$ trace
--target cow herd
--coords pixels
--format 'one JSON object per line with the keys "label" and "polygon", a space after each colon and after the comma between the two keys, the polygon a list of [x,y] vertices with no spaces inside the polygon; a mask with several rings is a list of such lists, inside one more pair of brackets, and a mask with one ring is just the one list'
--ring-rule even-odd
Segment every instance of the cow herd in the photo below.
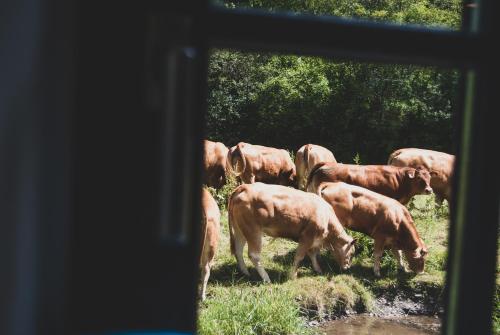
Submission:
{"label": "cow herd", "polygon": [[[242,273],[249,275],[243,256],[244,245],[248,244],[248,257],[264,282],[270,282],[269,276],[261,264],[262,234],[273,237],[290,239],[298,243],[291,271],[291,278],[296,277],[298,265],[306,255],[310,258],[315,272],[322,273],[316,257],[322,247],[330,250],[335,260],[342,269],[349,269],[355,249],[355,241],[344,228],[366,234],[374,239],[374,274],[380,277],[380,261],[385,248],[391,249],[401,270],[407,271],[403,259],[403,254],[411,270],[417,273],[423,272],[428,251],[415,226],[412,216],[405,206],[414,195],[435,193],[438,204],[451,197],[450,185],[454,159],[453,155],[430,150],[411,148],[397,150],[390,154],[387,165],[358,165],[338,163],[331,151],[318,145],[306,144],[297,151],[294,163],[287,150],[249,144],[241,142],[229,149],[223,143],[205,140],[204,184],[217,189],[224,185],[229,174],[235,177],[242,183],[233,190],[228,200],[228,218],[231,250]],[[202,250],[200,260],[202,272],[202,288],[201,297],[205,300],[205,292],[219,237],[220,221],[219,208],[210,193],[204,188],[202,200]]]}

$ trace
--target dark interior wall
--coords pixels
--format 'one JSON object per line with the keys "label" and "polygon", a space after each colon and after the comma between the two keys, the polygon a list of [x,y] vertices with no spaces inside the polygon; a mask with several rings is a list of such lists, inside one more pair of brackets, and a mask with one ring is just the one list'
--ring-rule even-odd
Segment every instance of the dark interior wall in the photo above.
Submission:
{"label": "dark interior wall", "polygon": [[73,53],[72,42],[73,1],[24,0],[16,1],[5,0],[0,3],[0,74],[0,168],[0,263],[2,268],[0,278],[0,334],[7,334],[62,333],[64,314],[64,269],[66,240],[69,215],[69,118],[72,112]]}

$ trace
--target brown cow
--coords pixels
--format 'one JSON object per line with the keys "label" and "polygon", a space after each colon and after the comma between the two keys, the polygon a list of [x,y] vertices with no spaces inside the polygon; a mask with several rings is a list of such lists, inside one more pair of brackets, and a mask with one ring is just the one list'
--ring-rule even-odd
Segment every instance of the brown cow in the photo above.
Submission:
{"label": "brown cow", "polygon": [[403,204],[407,204],[410,199],[415,195],[420,194],[429,194],[433,192],[430,186],[430,175],[428,171],[422,168],[398,167],[386,165],[359,165],[335,163],[320,163],[314,167],[309,176],[308,181],[307,190],[316,194],[318,186],[323,182],[329,182],[342,181],[354,185],[360,186],[381,194],[385,195],[397,200]]}
{"label": "brown cow", "polygon": [[401,167],[415,167],[422,166],[430,171],[431,179],[430,184],[436,196],[436,202],[441,204],[444,198],[449,202],[451,195],[451,181],[453,170],[455,156],[442,152],[424,149],[410,148],[405,148],[394,151],[389,157],[388,164]]}
{"label": "brown cow", "polygon": [[225,172],[228,149],[223,143],[219,142],[213,142],[205,139],[204,144],[204,183],[208,186],[213,187],[219,190],[226,182],[226,176]]}
{"label": "brown cow", "polygon": [[329,150],[321,146],[312,144],[306,144],[299,149],[296,154],[295,158],[295,162],[298,185],[298,189],[305,190],[308,176],[312,168],[317,164],[323,162],[331,162],[335,163],[337,162],[332,152]]}
{"label": "brown cow", "polygon": [[347,234],[337,218],[332,208],[319,196],[284,186],[257,183],[253,184],[243,184],[236,188],[229,200],[228,209],[231,251],[235,256],[243,274],[250,275],[243,259],[243,248],[248,241],[248,255],[264,282],[270,282],[269,276],[260,263],[260,258],[262,243],[262,234],[290,239],[298,242],[298,246],[291,271],[291,277],[295,279],[299,262],[308,254],[311,259],[315,272],[322,273],[316,257],[321,247],[328,247],[332,252],[335,259],[342,269],[349,269],[355,248],[353,238]]}
{"label": "brown cow", "polygon": [[227,155],[227,164],[228,170],[234,173],[236,177],[240,177],[243,183],[251,184],[259,181],[272,184],[288,185],[295,186],[295,166],[289,154],[286,150],[256,145],[241,142],[230,149]]}
{"label": "brown cow", "polygon": [[202,220],[201,241],[202,243],[201,248],[200,263],[202,283],[201,298],[204,301],[206,297],[206,288],[214,258],[217,248],[220,232],[220,212],[217,203],[209,192],[204,187],[202,190]]}
{"label": "brown cow", "polygon": [[398,262],[400,268],[406,270],[402,261],[402,253],[404,253],[411,270],[417,273],[423,272],[427,251],[426,246],[419,236],[410,213],[405,206],[393,199],[361,187],[339,182],[332,183],[328,182],[319,185],[318,192],[333,208],[343,226],[352,230],[364,233],[374,238],[374,272],[376,276],[380,276],[380,261],[385,247],[390,247]]}

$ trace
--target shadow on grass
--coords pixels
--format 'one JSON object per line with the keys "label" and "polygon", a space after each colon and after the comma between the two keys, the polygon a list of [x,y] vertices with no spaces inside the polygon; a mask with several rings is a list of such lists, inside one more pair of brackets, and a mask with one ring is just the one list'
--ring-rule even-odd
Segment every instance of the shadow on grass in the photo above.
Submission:
{"label": "shadow on grass", "polygon": [[[333,258],[329,253],[323,252],[318,255],[318,262],[324,274],[321,274],[329,277],[341,274],[351,275],[357,279],[366,286],[370,287],[376,291],[379,286],[378,283],[382,281],[388,281],[394,284],[383,288],[384,291],[388,288],[393,288],[396,294],[399,288],[409,288],[409,281],[415,277],[415,274],[411,272],[406,273],[406,272],[397,270],[394,266],[387,264],[382,264],[381,271],[381,277],[379,278],[374,275],[373,266],[362,264],[360,259],[355,259],[350,269],[343,271],[333,259]],[[273,261],[289,267],[293,261],[296,250],[292,250],[283,255],[278,255],[273,257]],[[312,269],[312,264],[308,256],[306,256],[299,266],[313,270]]]}
{"label": "shadow on grass", "polygon": [[[390,301],[402,296],[412,299],[416,293],[421,293],[424,297],[431,296],[435,297],[440,296],[442,288],[430,283],[412,280],[417,276],[412,272],[408,272],[398,271],[396,266],[382,261],[381,278],[376,277],[373,272],[373,265],[364,258],[358,256],[354,260],[354,264],[347,271],[342,271],[329,252],[323,252],[318,255],[318,261],[323,272],[321,275],[314,272],[310,259],[306,256],[299,266],[299,270],[298,277],[303,277],[326,276],[328,279],[341,274],[350,275],[357,279],[362,285],[368,288],[377,296],[383,296]],[[242,284],[249,284],[256,285],[264,283],[252,265],[247,264],[250,273],[250,277],[245,276],[239,269],[236,262],[229,263],[225,263],[213,268],[211,272],[210,281],[226,287]],[[282,254],[273,256],[272,261],[282,265],[280,269],[265,267],[266,271],[269,275],[272,283],[281,284],[290,280],[289,273],[296,251],[292,249],[285,254]]]}
{"label": "shadow on grass", "polygon": [[[237,263],[226,263],[222,265],[212,269],[210,277],[210,281],[216,282],[220,285],[225,286],[232,286],[243,283],[249,283],[256,284],[263,283],[262,279],[255,269],[251,266],[248,267],[250,273],[250,277],[248,277],[241,272],[238,267]],[[270,278],[272,283],[283,283],[289,280],[289,273],[286,271],[281,271],[274,269],[269,269],[265,269],[268,274]]]}
{"label": "shadow on grass", "polygon": [[[322,270],[323,274],[318,274],[314,272],[311,260],[307,255],[299,264],[299,268],[307,268],[311,276],[320,275],[324,275],[328,276],[345,273],[345,271],[341,271],[340,267],[336,264],[332,257],[325,253],[320,253],[317,257],[319,265]],[[291,250],[287,253],[282,255],[277,255],[273,257],[273,261],[290,268],[293,263],[294,258],[295,254],[295,250]]]}

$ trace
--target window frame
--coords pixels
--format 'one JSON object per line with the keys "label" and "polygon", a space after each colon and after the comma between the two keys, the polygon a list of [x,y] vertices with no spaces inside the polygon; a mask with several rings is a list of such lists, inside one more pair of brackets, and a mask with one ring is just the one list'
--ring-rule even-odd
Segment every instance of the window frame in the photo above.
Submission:
{"label": "window frame", "polygon": [[[456,68],[463,73],[459,89],[462,99],[454,119],[457,125],[457,157],[454,168],[455,174],[453,182],[454,194],[451,204],[449,246],[445,292],[445,311],[442,334],[490,333],[492,324],[492,302],[495,282],[498,227],[498,177],[488,161],[488,154],[498,139],[493,126],[494,113],[491,107],[495,97],[494,80],[499,73],[499,68],[495,61],[499,53],[490,49],[499,30],[499,24],[492,14],[498,11],[498,5],[493,1],[482,0],[478,5],[464,0],[463,28],[458,31],[419,26],[412,26],[301,14],[271,13],[249,9],[242,10],[228,9],[210,5],[209,1],[202,1],[193,17],[198,18],[195,33],[198,39],[197,47],[203,50],[203,55],[208,55],[209,48],[234,48],[246,51],[262,51],[332,57],[343,59],[387,63],[402,63]],[[200,60],[202,64],[207,64],[208,58]],[[200,101],[198,106],[205,106],[205,101]],[[464,8],[477,9],[470,12]]]}
{"label": "window frame", "polygon": [[[498,228],[498,175],[489,159],[498,140],[493,111],[496,96],[495,79],[499,77],[498,52],[488,47],[494,44],[499,22],[494,16],[499,5],[491,0],[481,2],[482,9],[473,15],[464,14],[464,21],[475,29],[457,31],[328,17],[265,12],[253,10],[230,10],[210,5],[209,0],[189,0],[178,2],[151,0],[135,6],[79,2],[78,46],[75,133],[75,159],[73,168],[77,182],[72,196],[76,198],[70,246],[71,260],[68,300],[69,304],[68,333],[90,333],[103,330],[140,329],[173,329],[196,332],[196,286],[198,271],[199,234],[196,228],[201,217],[199,208],[202,148],[206,112],[208,52],[211,47],[332,57],[337,59],[452,67],[466,73],[459,88],[464,100],[456,115],[458,147],[455,168],[454,189],[458,191],[451,201],[451,221],[446,292],[443,334],[490,333]],[[94,230],[112,235],[119,222],[81,219],[103,213],[112,216],[114,208],[121,207],[118,200],[99,206],[105,195],[93,194],[110,180],[92,165],[96,157],[117,166],[129,156],[111,158],[102,143],[109,141],[109,127],[114,126],[115,116],[102,106],[103,100],[110,106],[120,105],[120,128],[113,130],[113,142],[125,152],[121,141],[125,140],[129,149],[148,161],[132,160],[135,166],[120,166],[120,172],[143,173],[144,187],[133,177],[133,189],[146,194],[154,193],[152,204],[141,201],[119,213],[127,228],[120,244],[111,249]],[[170,51],[187,49],[193,51],[194,58],[182,63],[189,69],[189,81],[182,82],[182,75],[177,76],[174,84],[162,86],[162,77],[152,86],[148,71],[169,74],[163,67],[159,72],[153,61],[140,64],[145,49],[161,61]],[[167,224],[189,225],[186,239],[168,241],[155,234],[166,218],[160,214],[163,196],[156,188],[159,180],[174,186],[182,210],[169,215]],[[168,145],[182,145],[176,152],[177,160],[169,169],[161,169],[166,155],[161,147],[167,130],[160,126],[169,112],[175,114],[175,126],[184,127]],[[130,274],[129,267],[110,268],[101,256],[121,260],[121,249],[140,253],[132,257],[141,275],[131,279],[121,274]],[[148,40],[152,21],[162,19],[175,24],[168,34],[159,36],[160,48],[148,50]],[[183,109],[161,107],[162,98],[154,99],[156,92],[159,96],[176,97],[189,100],[168,103]],[[158,89],[150,98],[145,91],[143,101],[136,95],[137,87]],[[129,286],[135,291],[124,302],[115,297]],[[120,199],[130,201],[126,193],[107,187],[106,191]],[[100,318],[99,311],[105,312],[116,305],[118,312]],[[106,282],[89,272],[97,267],[101,270]],[[164,262],[171,254],[170,265],[176,272],[172,277]],[[84,314],[94,308],[97,297],[100,305],[95,314]],[[167,297],[180,300],[180,305],[169,304]],[[122,285],[110,294],[114,286],[113,277]],[[140,220],[141,227],[136,234],[135,226]],[[154,278],[154,286],[143,277]],[[162,314],[167,306],[169,315]],[[85,281],[87,273],[92,282]],[[130,129],[137,132],[131,137]],[[125,73],[133,77],[121,77]]]}

